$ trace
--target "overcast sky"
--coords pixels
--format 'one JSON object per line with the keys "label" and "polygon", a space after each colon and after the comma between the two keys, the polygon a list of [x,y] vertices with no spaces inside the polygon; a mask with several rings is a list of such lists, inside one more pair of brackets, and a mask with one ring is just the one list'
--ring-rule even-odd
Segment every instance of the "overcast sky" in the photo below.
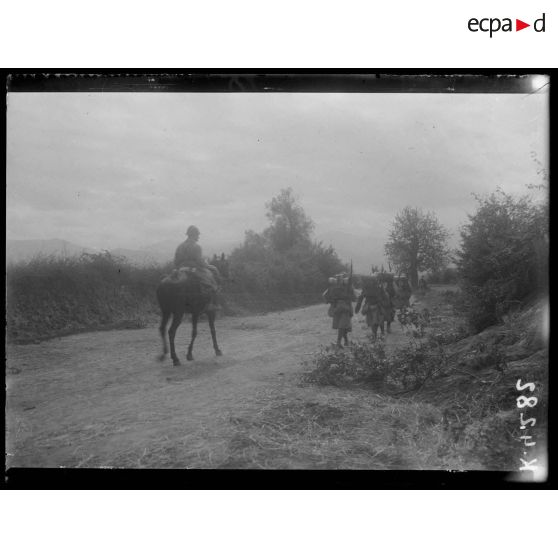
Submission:
{"label": "overcast sky", "polygon": [[389,226],[395,214],[407,204],[433,211],[454,234],[476,205],[471,193],[489,193],[499,186],[510,193],[527,194],[526,184],[539,181],[532,151],[547,169],[548,97],[543,93],[529,95],[266,93],[255,94],[107,93],[9,93],[7,127],[7,239],[63,239],[92,248],[138,248],[162,241],[181,242],[190,223],[202,229],[200,242],[207,255],[241,243],[246,229],[261,231],[267,226],[265,204],[284,187],[292,187],[306,213],[315,221],[315,238],[334,244],[344,261],[353,258],[359,271],[366,271],[372,263],[380,264]]}

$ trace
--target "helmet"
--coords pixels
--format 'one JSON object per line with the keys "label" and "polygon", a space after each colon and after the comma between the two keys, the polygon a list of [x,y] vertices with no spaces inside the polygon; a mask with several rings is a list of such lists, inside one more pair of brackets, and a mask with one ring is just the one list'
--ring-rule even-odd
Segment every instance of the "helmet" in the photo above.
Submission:
{"label": "helmet", "polygon": [[196,235],[196,234],[199,235],[200,233],[199,229],[195,226],[191,225],[193,226],[189,226],[187,230],[187,236],[190,237]]}

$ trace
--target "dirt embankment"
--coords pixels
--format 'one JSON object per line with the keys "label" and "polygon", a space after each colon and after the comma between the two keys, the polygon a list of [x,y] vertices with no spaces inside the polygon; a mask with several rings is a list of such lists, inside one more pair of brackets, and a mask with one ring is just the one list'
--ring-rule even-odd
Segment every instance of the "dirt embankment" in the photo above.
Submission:
{"label": "dirt embankment", "polygon": [[[325,304],[253,317],[222,318],[216,326],[223,357],[214,356],[207,324],[202,322],[194,350],[195,361],[174,368],[168,360],[162,363],[155,361],[161,349],[157,328],[86,333],[26,346],[9,346],[7,376],[7,440],[8,466],[45,467],[267,468],[422,469],[487,468],[482,455],[461,456],[438,451],[447,430],[442,420],[448,399],[416,397],[394,398],[367,390],[310,385],[302,380],[317,350],[335,339]],[[397,324],[385,340],[391,351],[409,339]],[[185,321],[177,334],[177,351],[184,358],[191,328]],[[366,340],[367,330],[362,322],[354,320],[353,339]],[[433,307],[441,300],[439,293],[427,303]],[[504,382],[513,384],[511,376]]]}

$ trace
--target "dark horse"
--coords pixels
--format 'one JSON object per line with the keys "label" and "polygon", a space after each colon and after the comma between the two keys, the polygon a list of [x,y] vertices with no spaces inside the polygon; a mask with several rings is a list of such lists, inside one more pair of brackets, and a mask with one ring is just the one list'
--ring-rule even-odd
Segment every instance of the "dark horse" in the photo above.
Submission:
{"label": "dark horse", "polygon": [[194,276],[190,276],[186,281],[176,282],[165,279],[160,283],[157,289],[157,297],[162,313],[162,317],[159,330],[163,341],[163,353],[160,357],[161,362],[166,357],[168,350],[165,333],[167,324],[172,315],[172,322],[168,332],[170,347],[170,355],[175,366],[181,365],[175,351],[175,335],[185,313],[190,313],[192,317],[192,332],[191,341],[188,348],[187,360],[193,360],[192,350],[197,333],[197,326],[200,315],[205,313],[208,318],[214,349],[217,356],[223,355],[217,344],[215,325],[216,312],[214,308],[207,309],[211,297],[202,290],[199,280]]}

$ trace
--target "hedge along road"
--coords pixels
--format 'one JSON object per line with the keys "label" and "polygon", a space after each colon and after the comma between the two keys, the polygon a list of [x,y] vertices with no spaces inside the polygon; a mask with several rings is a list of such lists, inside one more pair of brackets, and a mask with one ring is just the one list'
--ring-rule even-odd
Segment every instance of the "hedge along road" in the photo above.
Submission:
{"label": "hedge along road", "polygon": [[[157,362],[162,347],[156,326],[140,330],[108,331],[79,334],[31,345],[8,346],[6,426],[7,467],[102,467],[208,468],[229,467],[310,468],[328,463],[344,466],[343,462],[327,460],[327,449],[312,452],[300,451],[301,439],[293,440],[288,452],[271,453],[255,464],[247,457],[246,449],[253,437],[238,430],[242,421],[275,421],[262,415],[262,409],[271,410],[283,401],[285,417],[293,416],[302,409],[322,410],[323,426],[334,399],[339,407],[342,389],[301,384],[300,373],[309,370],[308,362],[319,348],[337,338],[327,314],[327,305],[314,306],[250,317],[225,317],[217,321],[217,337],[224,356],[215,357],[207,322],[201,321],[194,349],[194,362],[186,361],[185,354],[191,331],[189,320],[184,320],[177,333],[176,347],[183,364],[173,368],[171,361]],[[387,337],[387,345],[405,343],[405,336],[397,322]],[[353,319],[353,339],[364,340],[368,330],[360,317]]]}

